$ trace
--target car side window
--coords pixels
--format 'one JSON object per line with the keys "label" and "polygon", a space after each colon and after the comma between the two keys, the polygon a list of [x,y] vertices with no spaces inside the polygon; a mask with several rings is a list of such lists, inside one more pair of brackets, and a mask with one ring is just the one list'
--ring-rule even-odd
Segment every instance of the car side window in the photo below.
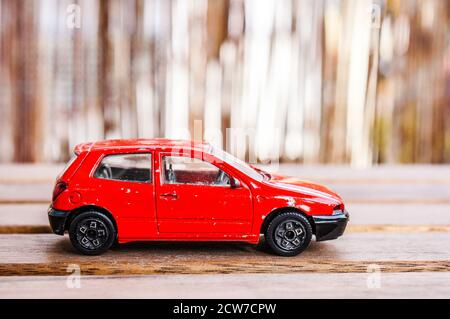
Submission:
{"label": "car side window", "polygon": [[142,182],[151,183],[151,154],[147,153],[148,154],[126,154],[108,155],[104,157],[95,172],[94,177],[98,178],[123,181],[136,182]]}
{"label": "car side window", "polygon": [[198,185],[221,186],[230,186],[230,179],[227,173],[210,163],[194,158],[175,156],[163,156],[163,180],[165,184],[189,184]]}

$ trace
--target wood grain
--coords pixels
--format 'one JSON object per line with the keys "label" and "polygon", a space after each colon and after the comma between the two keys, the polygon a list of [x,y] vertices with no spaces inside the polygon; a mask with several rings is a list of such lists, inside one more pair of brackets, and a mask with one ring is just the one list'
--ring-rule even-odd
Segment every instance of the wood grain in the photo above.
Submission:
{"label": "wood grain", "polygon": [[4,226],[0,226],[0,234],[48,234],[52,233],[50,226],[46,225],[2,225]]}
{"label": "wood grain", "polygon": [[0,235],[0,276],[21,275],[65,275],[69,264],[79,264],[84,275],[197,274],[216,273],[280,273],[303,272],[365,272],[370,264],[378,264],[385,272],[389,272],[450,271],[450,249],[449,245],[450,233],[396,234],[362,233],[350,233],[336,241],[319,243],[313,242],[308,250],[295,258],[285,258],[271,255],[263,245],[255,247],[251,245],[236,243],[135,243],[121,246],[101,256],[88,257],[79,255],[73,250],[67,237],[58,237],[54,235]]}
{"label": "wood grain", "polygon": [[[392,205],[378,204],[374,205],[360,204],[349,204],[347,207],[351,214],[351,222],[348,227],[348,232],[446,232],[450,231],[450,205],[416,205],[412,204],[398,205]],[[48,205],[19,205],[16,204],[12,205],[0,205],[0,234],[29,233],[50,233],[47,214]]]}
{"label": "wood grain", "polygon": [[166,274],[229,274],[244,273],[248,274],[263,273],[278,274],[289,273],[364,273],[374,265],[380,268],[382,272],[391,273],[414,272],[450,272],[450,261],[378,261],[375,265],[374,261],[337,261],[333,260],[315,261],[307,260],[295,263],[280,260],[266,265],[262,262],[251,262],[243,258],[238,260],[234,259],[232,263],[228,261],[211,261],[207,263],[191,261],[181,264],[171,263],[167,266],[152,262],[131,263],[123,261],[108,263],[87,262],[80,264],[75,264],[67,262],[59,262],[46,264],[34,263],[0,264],[0,276],[66,276],[73,265],[80,266],[82,275],[88,276],[93,275],[143,275]]}
{"label": "wood grain", "polygon": [[[449,297],[450,263],[450,193],[446,186],[450,170],[425,166],[425,173],[417,173],[414,168],[399,169],[387,168],[361,171],[333,170],[327,167],[314,171],[296,170],[294,175],[310,177],[330,182],[330,186],[344,196],[352,219],[344,236],[336,241],[319,243],[313,242],[308,250],[295,258],[283,258],[271,254],[263,244],[256,246],[239,243],[198,243],[152,242],[121,245],[101,256],[89,257],[77,254],[71,246],[67,234],[64,238],[50,233],[46,214],[54,179],[51,166],[34,175],[32,165],[22,172],[12,165],[7,169],[18,172],[18,178],[0,174],[0,297],[71,297],[75,298],[116,297],[150,298],[167,297],[195,298],[214,297],[273,297],[271,292],[268,296],[262,286],[272,286],[272,290],[284,295],[294,294],[296,298],[311,297],[335,297],[336,290],[342,298],[363,297]],[[65,286],[68,267],[73,264],[80,266],[82,277],[82,289],[69,289]],[[380,267],[382,283],[380,289],[369,289],[366,284],[370,267]],[[132,286],[132,290],[119,288]],[[0,173],[6,169],[0,165]]]}
{"label": "wood grain", "polygon": [[271,298],[344,298],[447,298],[450,294],[450,272],[392,273],[381,272],[379,276],[379,286],[370,285],[372,273],[322,273],[268,274],[164,275],[138,276],[82,276],[80,280],[80,288],[68,288],[67,282],[71,283],[70,278],[65,276],[58,276],[0,277],[0,298],[58,298],[175,298],[180,299],[193,298],[197,299],[214,298],[254,298],[258,299]]}

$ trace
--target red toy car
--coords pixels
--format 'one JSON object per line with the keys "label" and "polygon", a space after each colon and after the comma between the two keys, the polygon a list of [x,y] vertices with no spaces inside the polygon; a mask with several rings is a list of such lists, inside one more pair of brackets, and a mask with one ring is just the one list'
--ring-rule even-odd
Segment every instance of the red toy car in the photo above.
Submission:
{"label": "red toy car", "polygon": [[340,197],[323,186],[302,181],[295,178],[269,174],[242,161],[221,150],[204,143],[163,139],[139,140],[112,140],[78,145],[75,149],[75,156],[57,179],[53,194],[52,204],[48,212],[49,220],[54,233],[62,236],[67,229],[74,247],[82,253],[90,255],[100,254],[108,250],[115,241],[121,243],[152,240],[165,241],[239,241],[257,244],[261,233],[274,252],[283,256],[295,256],[307,248],[313,235],[320,241],[335,239],[344,233],[349,216]]}

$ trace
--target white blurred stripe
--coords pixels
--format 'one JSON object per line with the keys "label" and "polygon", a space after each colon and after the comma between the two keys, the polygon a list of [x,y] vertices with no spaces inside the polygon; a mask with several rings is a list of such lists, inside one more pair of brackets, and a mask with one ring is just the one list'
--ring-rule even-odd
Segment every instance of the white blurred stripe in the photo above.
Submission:
{"label": "white blurred stripe", "polygon": [[213,60],[207,64],[206,85],[205,107],[204,114],[205,128],[204,139],[217,147],[222,148],[222,141],[221,124],[222,118],[221,103],[222,81],[220,64],[217,61]]}

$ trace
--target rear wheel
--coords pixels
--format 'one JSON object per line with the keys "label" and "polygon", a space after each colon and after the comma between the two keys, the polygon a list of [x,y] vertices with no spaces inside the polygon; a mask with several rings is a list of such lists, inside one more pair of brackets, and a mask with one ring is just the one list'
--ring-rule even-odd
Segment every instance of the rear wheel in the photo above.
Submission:
{"label": "rear wheel", "polygon": [[268,244],[275,253],[282,256],[293,256],[297,255],[303,251],[309,246],[312,236],[312,228],[307,218],[297,212],[285,212],[275,217],[270,223],[265,232],[265,237]]}
{"label": "rear wheel", "polygon": [[80,214],[73,219],[69,228],[69,234],[72,245],[81,253],[87,255],[98,255],[107,251],[112,245],[117,237],[117,233],[113,223],[107,215],[96,211],[89,211]]}

